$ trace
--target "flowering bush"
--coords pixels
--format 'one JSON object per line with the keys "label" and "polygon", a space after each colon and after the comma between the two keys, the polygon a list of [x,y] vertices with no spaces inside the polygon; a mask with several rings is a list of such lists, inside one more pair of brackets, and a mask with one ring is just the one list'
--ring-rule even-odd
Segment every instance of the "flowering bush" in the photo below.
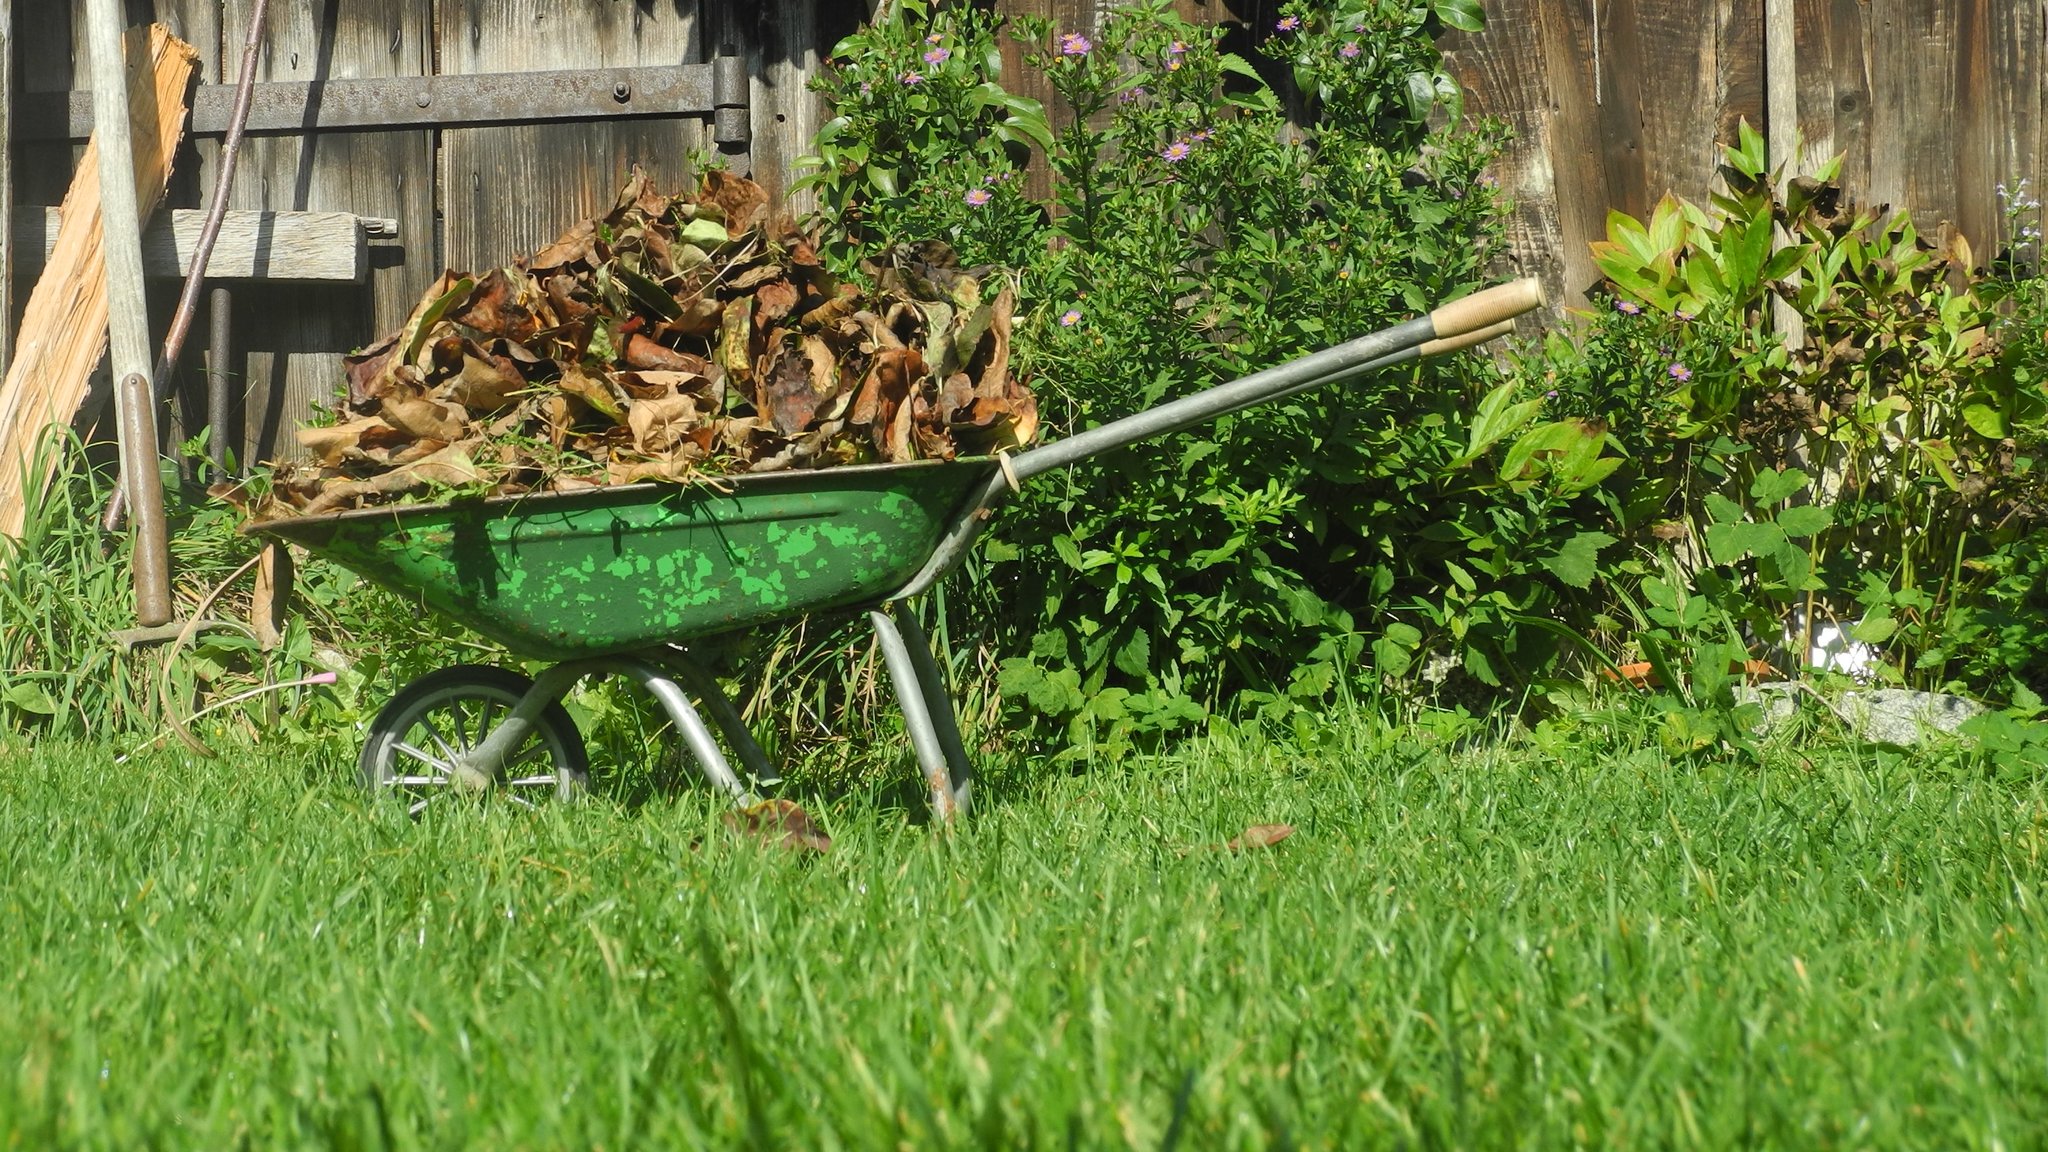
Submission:
{"label": "flowering bush", "polygon": [[[1285,3],[1263,46],[1274,67],[1294,77],[1308,109],[1293,125],[1258,67],[1220,48],[1221,30],[1180,20],[1166,3],[1134,5],[1085,30],[1020,18],[1007,26],[968,5],[899,0],[839,48],[821,86],[836,115],[818,136],[816,187],[843,268],[893,242],[944,238],[966,263],[1012,267],[1021,290],[1020,348],[1054,433],[1072,432],[1383,326],[1478,285],[1495,221],[1494,193],[1479,171],[1494,149],[1494,131],[1456,128],[1457,94],[1432,41],[1444,26],[1477,26],[1472,0]],[[1351,681],[1405,568],[1388,499],[1407,501],[1372,445],[1428,411],[1447,440],[1462,393],[1433,375],[1409,372],[1336,395],[1314,394],[1080,465],[1027,491],[987,543],[977,631],[1011,638],[1004,690],[1035,713],[1062,719],[1083,745],[1197,717],[1200,705],[1317,701]],[[1058,100],[1052,114],[1001,87],[999,33],[1008,31]],[[1050,173],[1050,195],[1032,198],[1025,173],[1036,160]]]}

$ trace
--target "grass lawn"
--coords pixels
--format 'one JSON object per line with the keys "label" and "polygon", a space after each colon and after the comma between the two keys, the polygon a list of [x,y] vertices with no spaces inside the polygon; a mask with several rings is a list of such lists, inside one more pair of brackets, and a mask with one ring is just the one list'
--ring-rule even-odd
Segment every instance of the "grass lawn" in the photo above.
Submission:
{"label": "grass lawn", "polygon": [[[1944,756],[1781,750],[1763,766],[1672,764],[1646,740],[1595,723],[1569,742],[1457,753],[1402,746],[1357,723],[1313,755],[1234,736],[1082,775],[1018,772],[984,781],[975,818],[942,836],[867,795],[812,802],[836,843],[817,858],[736,838],[701,792],[630,808],[602,801],[534,814],[503,804],[446,809],[419,823],[357,797],[344,753],[242,752],[204,763],[167,752],[115,767],[108,752],[72,746],[0,753],[0,1146],[910,1147],[2040,1147],[2048,1130],[2048,957],[2041,916],[2045,790]],[[1235,854],[1214,847],[1249,825],[1283,821],[1300,830],[1275,848]]]}

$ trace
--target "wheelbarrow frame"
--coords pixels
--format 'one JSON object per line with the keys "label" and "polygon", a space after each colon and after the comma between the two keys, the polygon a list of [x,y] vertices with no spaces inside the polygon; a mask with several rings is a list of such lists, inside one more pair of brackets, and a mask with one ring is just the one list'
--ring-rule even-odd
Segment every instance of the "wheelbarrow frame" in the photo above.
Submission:
{"label": "wheelbarrow frame", "polygon": [[[914,613],[898,608],[931,588],[961,561],[995,510],[1030,478],[1108,452],[1314,388],[1352,380],[1387,367],[1483,342],[1510,330],[1514,317],[1542,305],[1538,282],[1525,280],[1472,294],[1432,313],[1047,444],[999,457],[956,500],[929,555],[907,582],[884,595],[858,603],[798,605],[794,614],[835,607],[865,612],[882,652],[917,760],[929,788],[934,819],[947,822],[968,808],[973,771],[937,658]],[[542,671],[506,716],[474,746],[449,756],[445,768],[450,783],[459,788],[488,789],[549,708],[586,676],[619,675],[637,683],[661,705],[709,783],[742,804],[755,801],[753,786],[774,783],[775,771],[733,702],[681,643],[671,642],[637,651],[563,660]],[[257,526],[253,531],[286,539],[303,537],[322,517]],[[721,734],[746,770],[744,780],[718,746]],[[710,723],[690,699],[701,701]]]}

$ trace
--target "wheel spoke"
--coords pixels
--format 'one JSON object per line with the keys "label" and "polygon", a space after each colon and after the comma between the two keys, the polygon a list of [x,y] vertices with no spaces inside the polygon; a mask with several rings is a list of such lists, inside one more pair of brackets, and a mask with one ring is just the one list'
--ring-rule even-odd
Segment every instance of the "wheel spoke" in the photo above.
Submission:
{"label": "wheel spoke", "polygon": [[393,745],[393,751],[410,757],[418,762],[436,770],[444,776],[451,774],[454,770],[452,761],[456,758],[452,752],[448,753],[449,760],[437,759],[408,742],[401,740]]}
{"label": "wheel spoke", "polygon": [[549,786],[555,786],[558,782],[558,776],[551,773],[544,775],[531,776],[507,781],[505,786],[509,788]]}

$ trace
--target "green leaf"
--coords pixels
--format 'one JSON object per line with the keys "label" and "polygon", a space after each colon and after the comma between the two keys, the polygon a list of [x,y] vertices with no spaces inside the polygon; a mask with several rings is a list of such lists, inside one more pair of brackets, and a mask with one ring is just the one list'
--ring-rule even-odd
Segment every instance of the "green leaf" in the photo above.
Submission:
{"label": "green leaf", "polygon": [[1753,481],[1750,490],[1752,498],[1761,505],[1773,505],[1779,503],[1802,490],[1810,483],[1810,476],[1800,469],[1783,470],[1773,469],[1759,472]]}
{"label": "green leaf", "polygon": [[1560,580],[1573,587],[1583,589],[1590,587],[1598,571],[1598,554],[1605,547],[1615,542],[1615,538],[1603,532],[1585,531],[1577,534],[1568,541],[1554,554],[1538,561]]}
{"label": "green leaf", "polygon": [[1078,547],[1070,536],[1063,534],[1053,536],[1052,543],[1055,551],[1069,566],[1077,570],[1086,570],[1086,565]]}
{"label": "green leaf", "polygon": [[1482,31],[1485,23],[1484,14],[1478,0],[1435,0],[1432,6],[1435,14],[1447,27],[1470,33]]}
{"label": "green leaf", "polygon": [[1517,403],[1512,400],[1518,386],[1512,381],[1493,387],[1481,401],[1473,417],[1466,451],[1453,462],[1453,466],[1464,466],[1476,460],[1495,444],[1535,418],[1542,408],[1542,400],[1530,400]]}
{"label": "green leaf", "polygon": [[1703,504],[1712,522],[1716,524],[1732,524],[1742,522],[1747,515],[1740,505],[1719,493],[1709,493],[1704,497]]}
{"label": "green leaf", "polygon": [[1747,555],[1763,556],[1774,552],[1785,544],[1785,533],[1774,522],[1758,523],[1730,523],[1709,525],[1705,535],[1710,558],[1717,564],[1731,564]]}
{"label": "green leaf", "polygon": [[1849,629],[1849,634],[1852,639],[1866,644],[1880,645],[1886,642],[1897,632],[1899,625],[1897,620],[1891,617],[1888,610],[1881,610],[1864,618]]}
{"label": "green leaf", "polygon": [[24,680],[8,684],[0,694],[0,700],[21,711],[47,716],[56,714],[59,705],[40,682]]}
{"label": "green leaf", "polygon": [[1831,526],[1834,521],[1832,507],[1817,505],[1800,505],[1782,510],[1774,520],[1788,537],[1797,538],[1810,537]]}
{"label": "green leaf", "polygon": [[1962,405],[1961,413],[1968,426],[1979,435],[1990,440],[2002,440],[2010,434],[2003,412],[1997,407],[1980,397],[1966,402]]}

